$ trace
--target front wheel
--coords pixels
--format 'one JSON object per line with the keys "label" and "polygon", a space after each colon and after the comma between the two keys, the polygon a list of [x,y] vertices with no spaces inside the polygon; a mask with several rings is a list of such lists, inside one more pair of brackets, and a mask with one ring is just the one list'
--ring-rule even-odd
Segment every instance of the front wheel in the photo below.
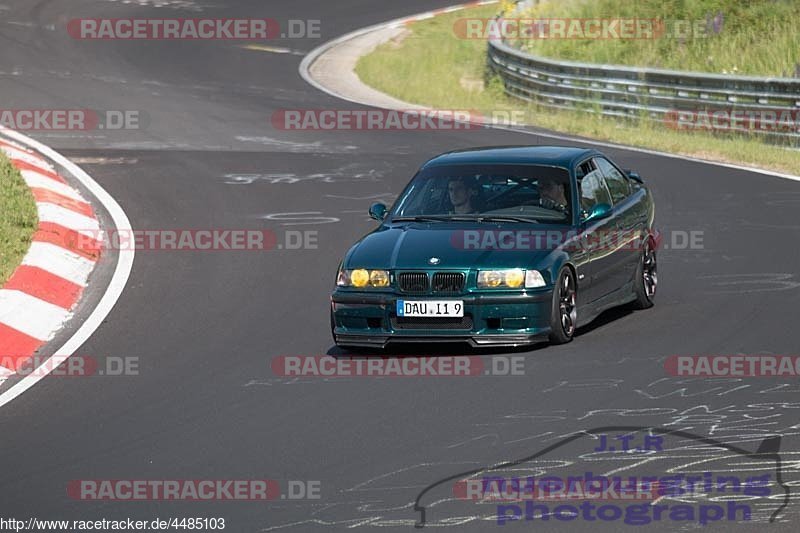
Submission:
{"label": "front wheel", "polygon": [[335,321],[332,307],[330,310],[330,327],[331,335],[335,345],[338,345],[336,338],[335,331]]}
{"label": "front wheel", "polygon": [[639,309],[645,309],[653,306],[658,282],[656,252],[650,240],[647,240],[639,263],[634,281],[634,293],[636,297],[633,303],[634,308]]}
{"label": "front wheel", "polygon": [[574,275],[569,268],[565,267],[560,270],[553,292],[550,323],[551,331],[549,339],[552,344],[563,344],[571,341],[575,332],[577,320],[577,288]]}

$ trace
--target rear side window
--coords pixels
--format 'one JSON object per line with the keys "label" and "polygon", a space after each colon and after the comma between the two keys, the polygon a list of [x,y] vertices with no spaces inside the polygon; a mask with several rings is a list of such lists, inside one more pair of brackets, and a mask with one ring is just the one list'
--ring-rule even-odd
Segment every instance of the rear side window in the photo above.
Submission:
{"label": "rear side window", "polygon": [[617,204],[623,201],[631,194],[630,185],[627,178],[615,167],[606,159],[598,157],[594,159],[597,165],[602,172],[606,182],[614,204]]}

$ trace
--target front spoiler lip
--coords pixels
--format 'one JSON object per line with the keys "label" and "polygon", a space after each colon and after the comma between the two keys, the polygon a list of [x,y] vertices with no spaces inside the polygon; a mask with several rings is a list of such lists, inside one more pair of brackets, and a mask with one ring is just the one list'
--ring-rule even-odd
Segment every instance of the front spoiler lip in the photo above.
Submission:
{"label": "front spoiler lip", "polygon": [[506,347],[510,348],[535,344],[546,340],[549,332],[543,332],[534,335],[520,334],[474,335],[441,335],[419,336],[372,335],[340,334],[335,335],[335,341],[337,345],[349,347],[363,347],[384,349],[388,344],[422,343],[468,343],[472,348],[487,347]]}

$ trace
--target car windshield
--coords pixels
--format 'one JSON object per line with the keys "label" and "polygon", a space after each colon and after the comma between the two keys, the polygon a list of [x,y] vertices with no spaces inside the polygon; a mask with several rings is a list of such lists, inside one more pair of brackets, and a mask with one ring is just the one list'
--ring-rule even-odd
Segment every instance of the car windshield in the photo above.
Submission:
{"label": "car windshield", "polygon": [[420,171],[397,200],[391,214],[394,221],[411,220],[451,220],[474,219],[480,221],[513,221],[547,223],[563,223],[571,221],[571,191],[568,171],[564,168],[539,165],[449,165],[429,167]]}

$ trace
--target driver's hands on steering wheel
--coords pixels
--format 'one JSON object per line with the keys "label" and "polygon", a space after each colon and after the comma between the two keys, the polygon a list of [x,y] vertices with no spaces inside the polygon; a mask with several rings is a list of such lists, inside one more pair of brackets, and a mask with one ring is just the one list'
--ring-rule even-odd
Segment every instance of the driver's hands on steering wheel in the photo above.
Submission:
{"label": "driver's hands on steering wheel", "polygon": [[538,202],[538,206],[545,208],[560,211],[566,213],[566,206],[559,204],[552,200],[548,198],[540,198]]}

